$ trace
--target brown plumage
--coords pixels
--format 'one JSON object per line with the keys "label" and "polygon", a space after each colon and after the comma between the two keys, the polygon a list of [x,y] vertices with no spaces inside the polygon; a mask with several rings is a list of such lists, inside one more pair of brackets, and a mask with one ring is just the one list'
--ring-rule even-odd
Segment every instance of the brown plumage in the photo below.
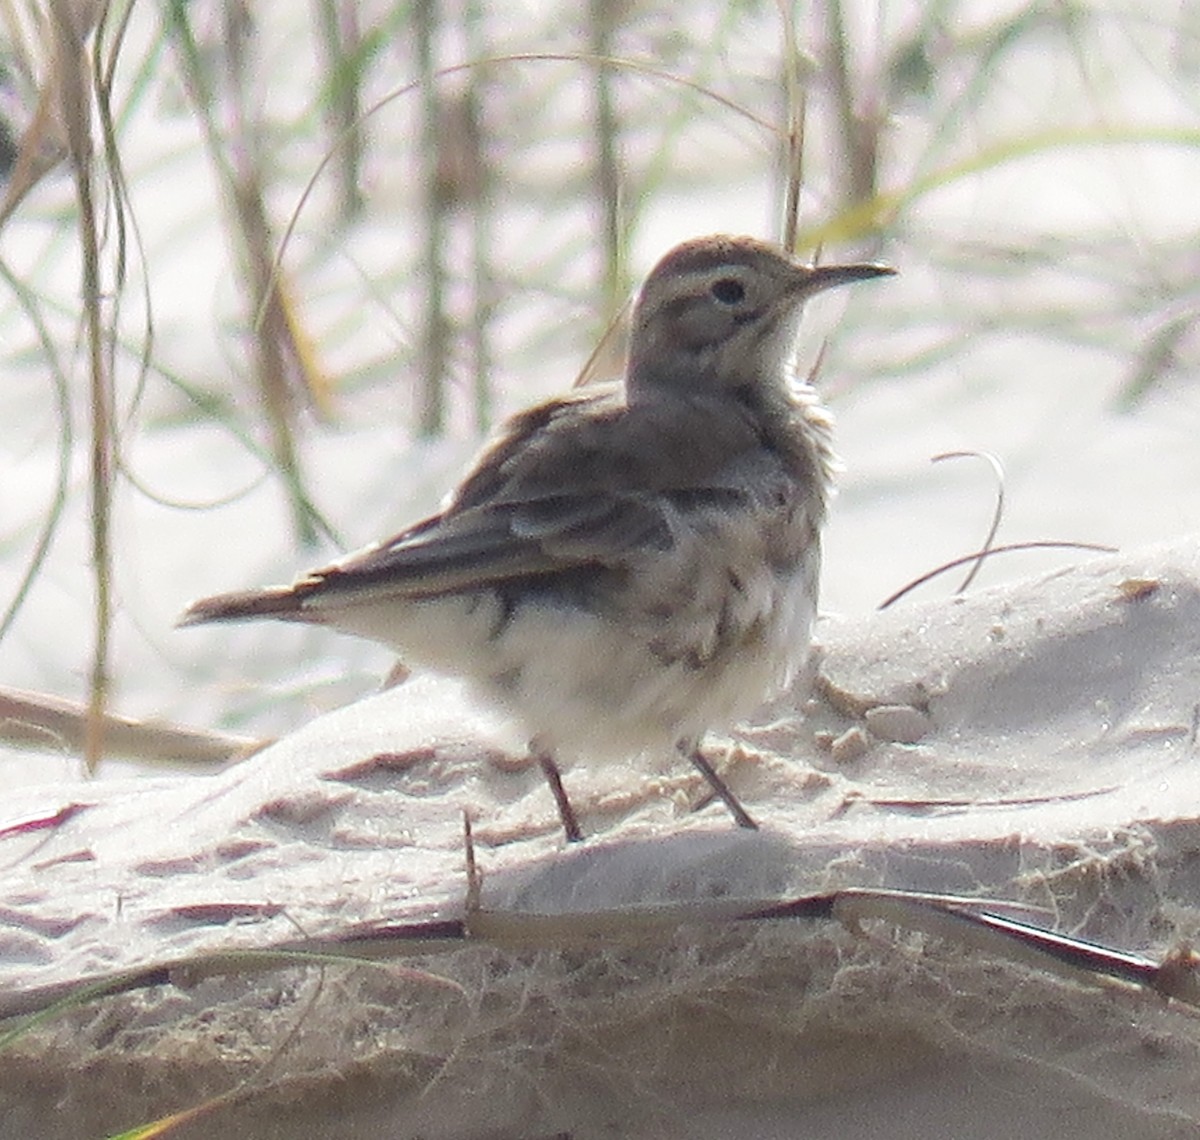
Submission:
{"label": "brown plumage", "polygon": [[806,654],[816,598],[820,540],[832,470],[828,419],[810,390],[795,388],[788,365],[803,299],[828,287],[892,272],[876,264],[809,268],[754,238],[711,237],[685,243],[666,255],[647,279],[633,316],[629,365],[623,383],[587,386],[519,413],[506,423],[438,515],[287,586],[223,595],[194,603],[179,624],[263,618],[318,623],[389,644],[409,662],[467,677],[486,698],[523,720],[551,781],[569,839],[580,835],[552,758],[563,753],[590,758],[678,746],[698,765],[744,827],[754,824],[695,747],[704,731],[743,717],[795,674]]}

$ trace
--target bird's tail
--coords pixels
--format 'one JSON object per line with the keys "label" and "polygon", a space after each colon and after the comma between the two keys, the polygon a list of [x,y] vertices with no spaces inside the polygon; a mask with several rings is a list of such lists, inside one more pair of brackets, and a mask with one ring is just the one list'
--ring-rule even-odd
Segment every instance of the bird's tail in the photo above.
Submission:
{"label": "bird's tail", "polygon": [[258,590],[237,592],[213,596],[196,601],[184,612],[176,624],[180,627],[216,622],[225,622],[263,618],[287,621],[312,621],[314,616],[302,608],[302,595],[292,586],[278,586]]}

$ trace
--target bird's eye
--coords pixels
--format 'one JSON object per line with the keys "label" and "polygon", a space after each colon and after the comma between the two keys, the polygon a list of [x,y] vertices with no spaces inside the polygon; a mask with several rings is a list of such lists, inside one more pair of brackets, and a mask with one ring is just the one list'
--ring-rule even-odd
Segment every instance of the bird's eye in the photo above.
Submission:
{"label": "bird's eye", "polygon": [[741,281],[735,278],[721,278],[714,282],[710,288],[711,295],[722,304],[731,306],[736,305],[743,301],[745,297],[745,288]]}

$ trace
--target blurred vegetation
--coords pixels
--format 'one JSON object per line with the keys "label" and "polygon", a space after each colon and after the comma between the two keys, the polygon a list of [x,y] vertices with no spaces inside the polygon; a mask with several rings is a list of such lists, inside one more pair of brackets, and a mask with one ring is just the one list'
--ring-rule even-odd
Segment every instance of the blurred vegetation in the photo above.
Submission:
{"label": "blurred vegetation", "polygon": [[[306,440],[324,425],[385,425],[398,441],[474,435],[532,396],[564,386],[622,311],[640,272],[670,242],[701,230],[734,229],[790,239],[805,256],[884,255],[906,272],[902,296],[851,310],[825,357],[842,390],[955,360],[991,337],[1022,335],[1116,357],[1128,377],[1117,398],[1129,410],[1195,361],[1197,215],[1184,200],[1196,151],[1200,18],[1182,4],[964,3],[669,4],[607,1],[519,10],[478,0],[279,5],[171,0],[161,5],[52,0],[2,8],[0,159],[8,173],[0,219],[0,357],[11,378],[5,448],[36,438],[59,455],[42,502],[0,521],[0,550],[9,569],[0,601],[0,638],[10,636],[55,547],[56,528],[73,496],[88,495],[90,583],[75,566],[68,576],[94,597],[91,645],[68,668],[84,674],[97,725],[114,670],[110,637],[118,606],[113,553],[118,488],[155,495],[126,460],[131,440],[180,423],[203,423],[230,436],[279,485],[296,546],[311,547],[335,533],[320,511]],[[620,366],[615,348],[595,358],[599,371]]]}
{"label": "blurred vegetation", "polygon": [[[0,456],[21,478],[0,479],[0,642],[9,661],[37,662],[61,696],[84,696],[82,711],[28,702],[19,716],[94,764],[129,724],[103,716],[115,683],[185,689],[161,644],[168,618],[146,616],[143,582],[122,580],[121,549],[158,538],[122,525],[130,495],[202,511],[268,482],[279,491],[279,525],[217,542],[292,545],[281,561],[301,567],[347,523],[324,518],[331,487],[314,472],[313,438],[345,429],[349,466],[368,428],[391,435],[398,453],[411,441],[474,437],[528,398],[566,386],[605,333],[591,370],[620,368],[620,318],[640,274],[668,244],[695,233],[725,228],[784,239],[806,256],[880,256],[903,268],[903,289],[855,299],[821,356],[833,398],[946,365],[967,366],[987,343],[1004,339],[1073,350],[1081,369],[1108,363],[1118,376],[1113,407],[1128,415],[1196,369],[1200,213],[1193,204],[1200,131],[1200,7],[1166,0],[850,3],[594,1],[581,5],[314,0],[306,5],[168,1],[13,0],[0,9],[0,366],[5,369]],[[149,480],[131,457],[140,439],[182,431],[218,433],[260,473],[236,491],[187,444],[171,443],[183,493]],[[402,501],[411,464],[379,481]],[[62,632],[83,596],[89,627]],[[84,520],[85,543],[67,537],[71,515]],[[220,547],[196,553],[214,565],[229,557]]]}

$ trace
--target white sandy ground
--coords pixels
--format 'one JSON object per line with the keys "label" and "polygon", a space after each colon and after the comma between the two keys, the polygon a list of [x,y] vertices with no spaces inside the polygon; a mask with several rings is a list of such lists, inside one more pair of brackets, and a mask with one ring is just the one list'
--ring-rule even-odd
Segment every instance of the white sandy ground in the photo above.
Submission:
{"label": "white sandy ground", "polygon": [[[0,993],[199,952],[331,936],[360,924],[463,914],[466,884],[460,811],[473,811],[485,908],[518,915],[797,895],[849,886],[884,886],[1022,900],[1049,926],[1110,945],[1159,955],[1195,935],[1200,922],[1200,755],[1194,727],[1200,692],[1200,538],[1092,559],[1018,583],[822,626],[819,698],[786,697],[743,733],[729,756],[731,784],[765,826],[760,834],[737,832],[718,805],[687,814],[698,778],[666,763],[565,773],[591,840],[566,851],[538,772],[503,765],[500,729],[467,705],[457,684],[423,678],[320,718],[253,759],[219,774],[25,788],[7,798],[1,826],[85,804],[60,827],[0,837]],[[114,997],[64,1015],[17,1041],[0,1064],[0,1136],[98,1137],[253,1080],[251,1091],[180,1135],[535,1140],[551,1137],[973,1138],[1055,1136],[1055,1140],[1194,1137],[1200,1128],[1200,1012],[1140,992],[1092,987],[994,955],[873,922],[858,936],[829,921],[684,927],[662,940],[623,937],[620,926],[590,943],[499,949],[485,943],[406,962],[412,968],[296,967]]]}

